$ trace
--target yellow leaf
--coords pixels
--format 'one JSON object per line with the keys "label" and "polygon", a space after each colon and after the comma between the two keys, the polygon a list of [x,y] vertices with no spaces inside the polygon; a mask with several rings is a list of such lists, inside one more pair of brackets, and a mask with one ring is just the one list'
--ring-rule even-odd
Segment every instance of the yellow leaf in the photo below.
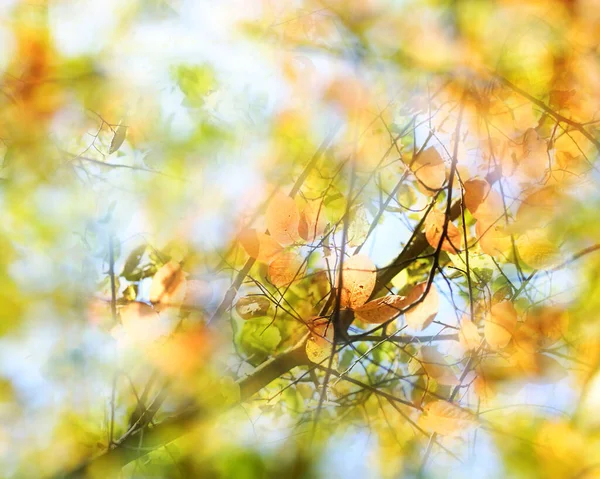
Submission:
{"label": "yellow leaf", "polygon": [[528,232],[518,238],[516,245],[520,259],[528,266],[533,269],[546,269],[554,267],[560,263],[560,252],[557,246],[547,237],[546,232],[541,229],[537,229]]}
{"label": "yellow leaf", "polygon": [[462,346],[467,350],[474,350],[478,348],[481,342],[481,339],[477,327],[469,318],[463,317],[460,325],[459,336],[459,340]]}
{"label": "yellow leaf", "polygon": [[286,251],[276,256],[269,266],[268,270],[268,274],[271,281],[276,287],[286,286],[290,284],[301,277],[302,262],[300,257],[297,253],[290,251]]}
{"label": "yellow leaf", "polygon": [[341,307],[355,309],[366,303],[374,288],[376,280],[376,268],[372,261],[366,255],[355,255],[344,261],[342,269],[342,278]]}
{"label": "yellow leaf", "polygon": [[306,344],[305,349],[308,359],[312,362],[317,364],[321,363],[330,357],[333,351],[334,345],[334,326],[327,320],[319,318],[312,321],[311,326],[311,332]]}
{"label": "yellow leaf", "polygon": [[492,349],[501,349],[507,346],[511,339],[515,331],[517,324],[517,313],[513,305],[510,301],[503,301],[492,306],[486,318],[484,328],[484,333],[486,341]]}
{"label": "yellow leaf", "polygon": [[476,417],[468,411],[447,401],[439,400],[427,404],[424,408],[423,414],[419,419],[420,426],[427,430],[431,431],[444,436],[455,436],[479,426]]}
{"label": "yellow leaf", "polygon": [[271,262],[284,248],[274,240],[272,236],[267,235],[263,233],[259,233],[254,229],[245,229],[240,234],[239,238],[242,245],[250,257],[254,258],[259,262],[267,264]]}
{"label": "yellow leaf", "polygon": [[[406,322],[411,328],[419,330],[425,329],[433,320],[437,314],[439,306],[439,297],[436,286],[432,284],[427,296],[418,304],[411,309],[405,314]],[[406,303],[409,305],[414,303],[421,298],[425,291],[427,286],[427,282],[423,282],[414,286],[406,297]]]}
{"label": "yellow leaf", "polygon": [[503,231],[502,227],[497,224],[489,223],[484,220],[479,220],[476,224],[476,233],[481,250],[488,255],[501,258],[506,258],[512,247],[512,243],[510,235]]}
{"label": "yellow leaf", "polygon": [[[437,249],[442,237],[445,220],[445,216],[443,213],[436,211],[432,211],[427,216],[425,222],[425,235],[428,242],[434,249]],[[442,244],[441,249],[444,251],[455,254],[460,250],[462,243],[462,234],[459,230],[452,222],[448,221],[446,235]]]}
{"label": "yellow leaf", "polygon": [[472,178],[464,183],[464,202],[466,207],[474,217],[477,210],[489,194],[490,190],[490,185],[485,179],[477,178]]}
{"label": "yellow leaf", "polygon": [[424,369],[427,374],[439,384],[449,386],[455,386],[460,384],[458,379],[451,368],[446,362],[444,356],[434,347],[424,346],[419,350],[419,355]]}
{"label": "yellow leaf", "polygon": [[268,206],[265,216],[267,227],[274,240],[284,246],[289,245],[298,240],[298,229],[300,217],[296,203],[292,198],[280,192],[273,197]]}
{"label": "yellow leaf", "polygon": [[364,322],[372,324],[379,324],[387,321],[398,315],[399,311],[407,304],[405,299],[405,297],[397,295],[389,295],[368,302],[355,310],[356,315]]}
{"label": "yellow leaf", "polygon": [[432,196],[443,186],[446,180],[446,170],[444,161],[435,147],[429,147],[416,157],[415,161],[411,165],[411,169],[418,180],[417,185],[420,191],[425,195]]}

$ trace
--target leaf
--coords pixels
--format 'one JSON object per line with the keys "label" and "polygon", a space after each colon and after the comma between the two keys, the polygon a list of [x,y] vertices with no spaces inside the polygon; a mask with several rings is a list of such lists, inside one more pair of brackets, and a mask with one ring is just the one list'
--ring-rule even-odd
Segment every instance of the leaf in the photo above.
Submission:
{"label": "leaf", "polygon": [[512,338],[517,326],[517,313],[513,305],[510,301],[503,301],[492,306],[486,318],[484,326],[484,334],[487,342],[491,348],[496,350],[505,348]]}
{"label": "leaf", "polygon": [[127,259],[122,270],[121,275],[122,276],[129,281],[137,281],[140,273],[139,265],[148,245],[144,244],[139,246],[132,250]]}
{"label": "leaf", "polygon": [[127,127],[123,125],[119,125],[116,130],[111,141],[109,149],[109,154],[116,152],[121,146],[125,140],[127,131]]}
{"label": "leaf", "polygon": [[245,321],[239,331],[237,341],[241,349],[248,357],[252,359],[251,363],[256,365],[264,361],[269,355],[273,354],[280,343],[282,339],[280,330],[275,325],[271,324],[271,318],[259,318],[253,321]]}
{"label": "leaf", "polygon": [[301,258],[297,253],[290,251],[286,251],[276,256],[274,260],[270,264],[268,268],[268,273],[270,281],[277,287],[287,286],[301,277],[301,273],[302,263]]}
{"label": "leaf", "polygon": [[516,215],[516,222],[522,225],[523,228],[535,228],[545,226],[555,215],[562,198],[559,191],[555,185],[548,185],[533,191],[522,201]]}
{"label": "leaf", "polygon": [[375,286],[376,278],[376,268],[370,258],[365,255],[357,254],[344,261],[342,269],[342,275],[341,308],[348,308],[355,309],[363,305],[369,298]]}
{"label": "leaf", "polygon": [[481,220],[476,222],[476,235],[482,251],[487,254],[494,257],[505,258],[511,250],[512,246],[511,237],[497,224],[489,223],[485,220]]}
{"label": "leaf", "polygon": [[171,261],[161,267],[156,273],[152,279],[149,298],[158,310],[171,306],[177,306],[181,304],[185,296],[186,286],[186,282],[184,273],[180,266],[177,262]]}
{"label": "leaf", "polygon": [[485,179],[477,178],[471,178],[464,183],[464,200],[465,206],[474,217],[476,212],[476,211],[487,197],[491,188],[489,184]]}
{"label": "leaf", "polygon": [[473,216],[479,221],[484,222],[488,224],[495,223],[504,215],[504,205],[501,194],[494,190],[490,190],[478,206],[475,212],[471,212]]}
{"label": "leaf", "polygon": [[405,297],[397,295],[389,295],[368,302],[365,304],[355,309],[355,315],[364,322],[371,324],[380,324],[388,321],[399,314],[399,311],[407,304]]}
{"label": "leaf", "polygon": [[311,362],[318,364],[321,363],[330,357],[334,349],[334,326],[326,319],[319,318],[312,321],[311,332],[305,346],[305,350],[308,358]]}
{"label": "leaf", "polygon": [[369,221],[367,219],[367,214],[366,210],[362,205],[358,205],[351,210],[347,233],[348,243],[352,248],[363,243],[365,240],[370,227]]}
{"label": "leaf", "polygon": [[[418,330],[422,330],[429,326],[438,313],[439,303],[439,297],[436,286],[431,283],[431,287],[426,297],[418,304],[405,313],[406,323],[412,328]],[[427,282],[423,282],[414,286],[407,295],[406,300],[406,304],[412,304],[419,300],[424,293],[427,287]]]}
{"label": "leaf", "polygon": [[527,312],[525,323],[527,325],[537,332],[541,347],[547,348],[565,336],[569,323],[569,316],[567,311],[558,306],[541,306],[532,309]]}
{"label": "leaf", "polygon": [[270,236],[263,233],[259,233],[254,229],[245,229],[240,233],[239,240],[243,247],[251,258],[253,258],[259,262],[267,264],[271,262],[277,255],[283,251],[283,247]]}
{"label": "leaf", "polygon": [[477,419],[472,413],[449,402],[441,400],[437,400],[429,403],[424,407],[423,414],[419,419],[419,425],[425,429],[434,432],[443,436],[455,436],[474,428],[478,426]]}
{"label": "leaf", "polygon": [[461,344],[466,350],[471,351],[477,349],[481,343],[481,339],[476,325],[469,319],[463,315],[460,325],[459,334],[459,340]]}
{"label": "leaf", "polygon": [[[437,249],[442,238],[445,220],[445,216],[443,213],[436,211],[431,211],[427,216],[425,222],[425,235],[428,242],[434,249]],[[447,224],[447,232],[441,247],[442,250],[450,253],[456,253],[460,250],[462,243],[462,235],[458,228],[450,221]]]}
{"label": "leaf", "polygon": [[299,218],[298,233],[301,238],[310,243],[323,234],[325,226],[325,211],[322,203],[316,204],[314,202],[310,202],[301,210]]}
{"label": "leaf", "polygon": [[444,356],[435,347],[427,346],[423,346],[418,353],[421,360],[423,368],[429,377],[435,380],[439,384],[449,386],[455,386],[461,384],[451,368],[446,362]]}
{"label": "leaf", "polygon": [[298,233],[300,216],[297,205],[293,198],[292,198],[280,192],[273,197],[268,206],[265,216],[267,227],[274,240],[284,246],[290,245],[298,240]]}
{"label": "leaf", "polygon": [[516,242],[516,246],[520,259],[528,266],[533,269],[541,270],[551,268],[560,263],[560,252],[558,248],[547,236],[546,232],[542,229],[534,229],[519,237]]}
{"label": "leaf", "polygon": [[239,315],[246,320],[267,315],[271,304],[270,300],[264,296],[260,295],[251,295],[240,298],[237,302],[235,308]]}
{"label": "leaf", "polygon": [[442,187],[446,180],[446,170],[444,161],[435,147],[429,147],[418,155],[410,167],[418,181],[417,186],[422,193],[428,196],[432,196]]}

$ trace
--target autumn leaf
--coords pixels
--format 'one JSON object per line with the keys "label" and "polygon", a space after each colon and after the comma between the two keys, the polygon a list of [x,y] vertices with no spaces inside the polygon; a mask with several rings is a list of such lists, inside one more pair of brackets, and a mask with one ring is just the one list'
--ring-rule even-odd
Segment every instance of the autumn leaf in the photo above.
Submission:
{"label": "autumn leaf", "polygon": [[306,204],[300,213],[298,228],[298,233],[301,238],[310,243],[323,234],[325,226],[325,216],[324,207],[321,203],[317,205],[311,202]]}
{"label": "autumn leaf", "polygon": [[316,318],[311,321],[310,326],[311,330],[305,346],[305,351],[309,360],[314,363],[319,364],[321,363],[330,357],[334,348],[334,329],[333,324],[325,318]]}
{"label": "autumn leaf", "polygon": [[478,348],[481,342],[481,339],[476,325],[469,319],[464,316],[463,317],[460,324],[459,335],[459,340],[462,346],[468,351],[472,351]]}
{"label": "autumn leaf", "polygon": [[560,263],[561,258],[559,249],[554,242],[549,239],[545,230],[541,229],[536,229],[528,232],[519,237],[516,242],[516,246],[520,259],[528,266],[533,269],[541,270],[551,268]]}
{"label": "autumn leaf", "polygon": [[[441,241],[444,228],[445,216],[443,213],[436,211],[431,211],[427,216],[425,222],[425,235],[428,242],[434,249],[437,249]],[[450,221],[447,222],[447,231],[441,246],[441,250],[451,253],[458,253],[462,244],[462,234],[456,226]]]}
{"label": "autumn leaf", "polygon": [[445,358],[435,347],[429,346],[422,346],[419,352],[419,355],[421,362],[423,368],[429,377],[435,380],[439,384],[449,386],[455,386],[461,384],[450,366],[446,362]]}
{"label": "autumn leaf", "polygon": [[472,178],[464,182],[464,202],[465,206],[474,217],[477,211],[477,210],[487,197],[491,188],[489,184],[485,179],[477,178]]}
{"label": "autumn leaf", "polygon": [[522,225],[522,229],[536,228],[544,226],[549,222],[556,213],[561,200],[562,196],[556,185],[548,185],[529,192],[520,205],[516,215],[516,222]]}
{"label": "autumn leaf", "polygon": [[365,323],[374,324],[380,324],[390,320],[395,316],[397,316],[402,308],[406,306],[406,298],[398,295],[388,295],[368,302],[361,306],[355,309],[356,316]]}
{"label": "autumn leaf", "polygon": [[[439,297],[436,286],[432,283],[429,291],[423,300],[405,313],[406,324],[410,327],[417,330],[422,330],[429,326],[437,314],[439,306]],[[422,297],[427,288],[427,282],[423,282],[414,286],[410,291],[406,297],[406,302],[408,305],[413,304]]]}
{"label": "autumn leaf", "polygon": [[301,277],[302,259],[298,254],[292,251],[285,251],[275,257],[268,267],[268,273],[270,281],[277,287],[287,286]]}
{"label": "autumn leaf", "polygon": [[283,247],[272,238],[274,237],[256,231],[255,229],[245,229],[240,234],[239,238],[240,242],[250,257],[255,259],[259,262],[267,264],[271,262],[279,253],[283,251]]}
{"label": "autumn leaf", "polygon": [[276,242],[284,246],[290,245],[298,240],[298,232],[300,216],[296,203],[294,199],[280,192],[279,192],[270,201],[265,215],[266,223],[270,234]]}
{"label": "autumn leaf", "polygon": [[517,325],[517,313],[512,303],[506,300],[492,306],[486,318],[484,326],[484,333],[486,341],[492,349],[502,349],[506,347],[512,338]]}
{"label": "autumn leaf", "polygon": [[343,262],[342,273],[341,307],[355,309],[365,304],[374,289],[376,280],[376,268],[372,261],[367,256],[358,254],[351,257]]}
{"label": "autumn leaf", "polygon": [[510,234],[506,233],[501,226],[495,223],[488,223],[483,220],[476,222],[476,235],[482,251],[491,256],[502,259],[506,258],[512,247],[512,243]]}
{"label": "autumn leaf", "polygon": [[435,147],[429,147],[416,157],[410,167],[418,181],[417,186],[422,193],[429,196],[433,196],[444,184],[446,180],[446,170],[444,162],[441,156]]}
{"label": "autumn leaf", "polygon": [[502,200],[502,196],[495,190],[489,190],[477,207],[476,211],[470,213],[480,222],[484,222],[488,224],[495,223],[504,215],[504,204]]}
{"label": "autumn leaf", "polygon": [[271,304],[271,302],[267,297],[260,295],[250,295],[240,298],[237,302],[235,308],[239,315],[244,319],[250,319],[267,315]]}
{"label": "autumn leaf", "polygon": [[121,146],[125,140],[127,131],[127,127],[123,125],[119,125],[114,133],[113,137],[110,144],[109,150],[109,154],[116,152]]}
{"label": "autumn leaf", "polygon": [[419,419],[419,425],[426,430],[445,436],[455,436],[468,431],[478,426],[478,422],[475,416],[468,411],[458,406],[447,401],[438,400],[428,403],[423,410],[423,414]]}
{"label": "autumn leaf", "polygon": [[537,333],[541,347],[549,347],[565,336],[569,323],[569,314],[564,308],[557,306],[539,306],[529,310],[526,315],[525,323]]}

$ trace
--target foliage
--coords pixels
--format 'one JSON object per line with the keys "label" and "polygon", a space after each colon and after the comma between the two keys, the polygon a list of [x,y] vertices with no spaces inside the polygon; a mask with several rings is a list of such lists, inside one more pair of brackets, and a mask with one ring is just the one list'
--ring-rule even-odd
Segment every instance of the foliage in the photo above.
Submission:
{"label": "foliage", "polygon": [[409,0],[198,2],[182,0],[88,1],[16,0],[0,4],[0,204],[3,208],[0,250],[0,464],[5,477],[443,477],[599,477],[600,469],[598,406],[600,402],[600,236],[597,156],[600,152],[600,18],[595,0],[541,1]]}

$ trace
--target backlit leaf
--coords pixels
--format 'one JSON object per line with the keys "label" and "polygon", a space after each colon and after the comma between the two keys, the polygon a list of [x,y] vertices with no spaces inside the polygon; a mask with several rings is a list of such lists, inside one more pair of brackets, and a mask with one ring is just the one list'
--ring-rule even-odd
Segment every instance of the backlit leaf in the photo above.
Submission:
{"label": "backlit leaf", "polygon": [[297,205],[293,198],[279,192],[271,200],[267,208],[265,216],[267,227],[274,240],[284,246],[289,245],[295,242],[299,239],[298,232],[300,217]]}
{"label": "backlit leaf", "polygon": [[[412,328],[418,330],[424,329],[429,326],[438,313],[439,303],[439,297],[436,286],[432,283],[430,290],[422,301],[405,313],[406,323]],[[406,301],[407,305],[413,304],[421,298],[426,290],[427,286],[427,282],[423,282],[414,286],[410,291],[406,297]]]}
{"label": "backlit leaf", "polygon": [[343,261],[342,276],[341,307],[355,309],[365,304],[374,289],[376,278],[376,268],[372,261],[367,256],[359,254],[351,257]]}
{"label": "backlit leaf", "polygon": [[419,419],[419,425],[429,431],[434,432],[443,436],[455,436],[479,426],[476,417],[468,411],[456,405],[446,401],[438,400],[427,404],[423,410],[423,414]]}
{"label": "backlit leaf", "polygon": [[364,322],[374,324],[378,324],[383,323],[398,315],[400,310],[407,304],[405,297],[396,295],[388,295],[368,302],[361,306],[355,309],[356,316]]}
{"label": "backlit leaf", "polygon": [[486,318],[484,326],[484,333],[486,341],[492,349],[501,349],[507,346],[511,339],[516,329],[517,323],[517,313],[513,305],[510,301],[503,301],[492,306]]}

